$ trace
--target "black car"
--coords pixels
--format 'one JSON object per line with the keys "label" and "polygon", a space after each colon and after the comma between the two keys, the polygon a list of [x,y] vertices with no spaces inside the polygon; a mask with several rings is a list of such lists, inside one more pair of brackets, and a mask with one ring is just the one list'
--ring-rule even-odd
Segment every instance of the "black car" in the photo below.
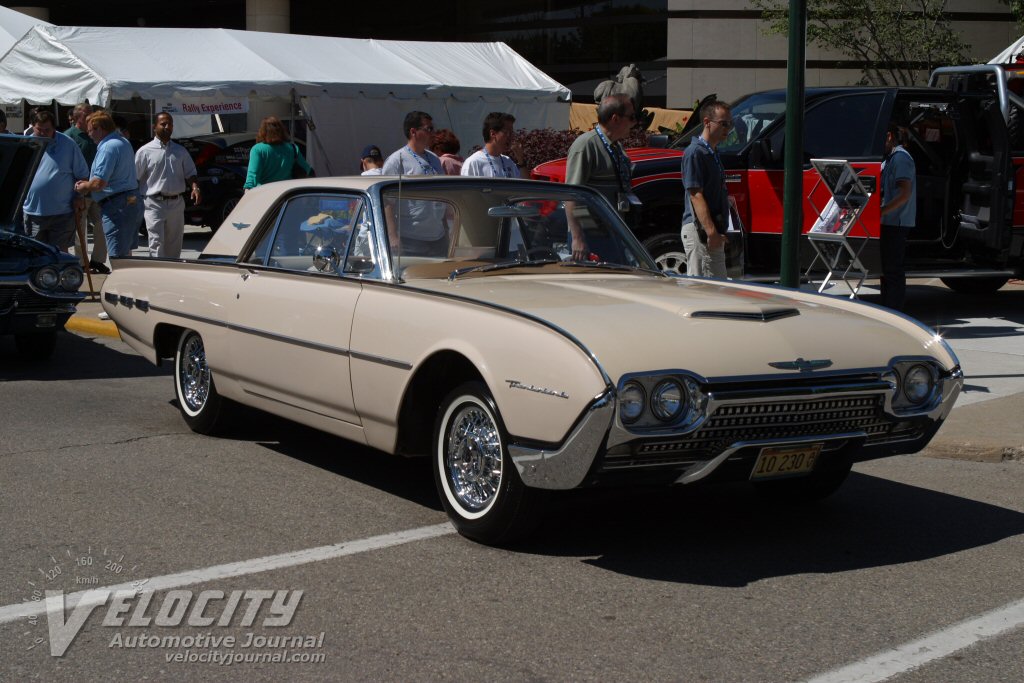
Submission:
{"label": "black car", "polygon": [[[243,187],[248,169],[250,149],[256,144],[256,132],[249,132],[209,134],[176,140],[188,151],[196,165],[203,203],[197,205],[187,204],[185,211],[186,224],[209,226],[215,231],[235,206],[243,193]],[[300,150],[304,151],[304,142],[297,140]]]}
{"label": "black car", "polygon": [[44,359],[52,355],[56,342],[56,335],[75,311],[76,305],[86,296],[78,290],[83,282],[83,271],[78,260],[48,244],[13,233],[15,218],[21,207],[48,140],[35,137],[0,135],[0,335],[13,334],[20,354],[33,359]]}

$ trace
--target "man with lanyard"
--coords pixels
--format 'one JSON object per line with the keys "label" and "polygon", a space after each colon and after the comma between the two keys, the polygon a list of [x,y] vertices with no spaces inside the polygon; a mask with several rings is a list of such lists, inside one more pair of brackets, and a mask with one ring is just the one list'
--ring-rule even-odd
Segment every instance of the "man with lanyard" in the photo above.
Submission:
{"label": "man with lanyard", "polygon": [[891,123],[887,130],[884,146],[886,154],[881,170],[880,251],[882,273],[881,282],[881,305],[899,311],[903,308],[906,288],[905,251],[907,237],[916,220],[916,165],[910,153],[902,146],[903,132],[897,124]]}
{"label": "man with lanyard", "polygon": [[195,164],[185,148],[171,140],[174,126],[171,114],[164,112],[157,115],[154,127],[154,139],[139,149],[135,156],[135,166],[144,202],[144,213],[149,239],[150,255],[156,257],[179,258],[181,253],[184,228],[184,200],[182,196],[187,187],[191,187],[191,199],[198,205],[201,199]]}
{"label": "man with lanyard", "polygon": [[[628,136],[636,121],[635,108],[629,95],[617,94],[604,97],[598,107],[598,123],[593,130],[582,135],[574,141],[568,152],[566,183],[589,186],[601,193],[629,223],[635,223],[641,203],[631,189],[631,166],[620,142]],[[565,208],[573,261],[590,259],[590,251],[583,231],[575,214],[575,203],[566,201]]]}
{"label": "man with lanyard", "polygon": [[97,143],[97,152],[92,167],[90,180],[77,182],[74,189],[81,194],[90,193],[93,200],[99,204],[107,246],[111,258],[121,258],[129,256],[137,238],[141,215],[141,203],[138,197],[138,185],[134,154],[131,143],[118,132],[110,115],[104,112],[95,112],[87,120],[87,131],[91,139]]}
{"label": "man with lanyard", "polygon": [[734,125],[730,106],[721,100],[705,104],[700,113],[703,126],[701,134],[693,137],[682,159],[682,172],[684,191],[684,211],[682,221],[681,236],[687,259],[687,274],[693,276],[727,278],[725,247],[728,241],[726,234],[729,225],[730,209],[728,192],[725,183],[725,174],[717,149],[718,145],[727,138]]}
{"label": "man with lanyard", "polygon": [[507,178],[520,178],[520,171],[517,165],[507,154],[513,142],[515,117],[510,114],[501,112],[492,112],[484,119],[483,128],[484,147],[471,155],[462,166],[461,175]]}
{"label": "man with lanyard", "polygon": [[[446,212],[446,204],[430,201],[401,200],[397,213],[393,204],[386,204],[385,209],[392,252],[406,255],[425,256],[446,256],[448,249],[448,232],[444,220]],[[390,155],[383,165],[383,175],[445,175],[439,158],[429,148],[433,140],[434,130],[431,116],[425,112],[413,111],[406,115],[403,124],[403,131],[408,143]]]}

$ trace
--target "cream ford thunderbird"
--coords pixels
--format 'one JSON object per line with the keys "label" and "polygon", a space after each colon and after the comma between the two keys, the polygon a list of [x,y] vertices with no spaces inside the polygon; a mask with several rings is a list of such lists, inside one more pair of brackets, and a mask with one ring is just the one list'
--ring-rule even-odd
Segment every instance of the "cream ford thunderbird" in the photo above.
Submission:
{"label": "cream ford thunderbird", "polygon": [[776,288],[662,275],[604,198],[585,188],[527,181],[465,178],[393,178],[379,177],[281,181],[248,192],[197,260],[119,259],[103,290],[103,304],[125,341],[156,364],[173,357],[175,393],[185,422],[196,432],[214,432],[226,401],[255,407],[389,453],[430,456],[441,501],[460,533],[485,543],[502,543],[524,534],[541,515],[549,491],[616,483],[688,484],[713,480],[750,480],[764,495],[809,500],[834,492],[856,461],[916,452],[927,444],[951,409],[964,381],[957,358],[942,338],[914,321],[872,306]]}

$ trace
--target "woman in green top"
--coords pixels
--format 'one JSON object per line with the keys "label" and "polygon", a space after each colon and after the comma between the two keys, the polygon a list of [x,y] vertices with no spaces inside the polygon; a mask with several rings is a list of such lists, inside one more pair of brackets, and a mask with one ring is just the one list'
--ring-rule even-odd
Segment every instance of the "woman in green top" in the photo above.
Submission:
{"label": "woman in green top", "polygon": [[276,116],[268,116],[261,122],[256,138],[257,143],[251,148],[247,174],[244,188],[249,189],[263,184],[293,178],[293,165],[298,164],[307,174],[311,174],[311,168],[296,144],[289,141],[287,132],[281,121]]}

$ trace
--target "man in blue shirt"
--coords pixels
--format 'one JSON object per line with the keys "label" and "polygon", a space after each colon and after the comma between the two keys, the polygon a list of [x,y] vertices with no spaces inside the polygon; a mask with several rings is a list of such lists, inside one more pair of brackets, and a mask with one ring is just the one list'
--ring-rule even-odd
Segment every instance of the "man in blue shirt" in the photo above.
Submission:
{"label": "man in blue shirt", "polygon": [[87,131],[91,139],[97,143],[97,152],[92,167],[90,180],[76,183],[75,190],[82,194],[90,193],[92,199],[99,204],[108,251],[111,258],[121,258],[129,256],[137,241],[142,215],[142,204],[139,198],[134,151],[129,141],[118,132],[110,115],[104,112],[96,112],[89,116],[87,123]]}
{"label": "man in blue shirt", "polygon": [[905,261],[905,250],[907,237],[916,220],[916,165],[910,153],[902,146],[903,132],[897,124],[891,123],[886,133],[885,146],[886,157],[882,164],[881,179],[881,207],[880,252],[882,273],[881,282],[881,304],[893,310],[903,310],[906,286]]}
{"label": "man in blue shirt", "polygon": [[31,115],[32,136],[50,139],[34,177],[23,206],[26,232],[31,236],[66,252],[73,243],[75,231],[74,214],[75,206],[81,202],[75,192],[75,182],[89,177],[89,168],[80,149],[73,140],[56,130],[53,113],[47,110],[38,109]]}
{"label": "man in blue shirt", "polygon": [[728,137],[734,125],[730,106],[722,101],[713,101],[701,108],[700,114],[703,125],[700,135],[693,137],[685,152],[682,162],[682,178],[684,189],[684,211],[682,220],[681,237],[687,257],[687,274],[693,276],[727,278],[727,267],[725,249],[728,240],[725,234],[729,226],[730,206],[724,171],[717,150],[718,145]]}

